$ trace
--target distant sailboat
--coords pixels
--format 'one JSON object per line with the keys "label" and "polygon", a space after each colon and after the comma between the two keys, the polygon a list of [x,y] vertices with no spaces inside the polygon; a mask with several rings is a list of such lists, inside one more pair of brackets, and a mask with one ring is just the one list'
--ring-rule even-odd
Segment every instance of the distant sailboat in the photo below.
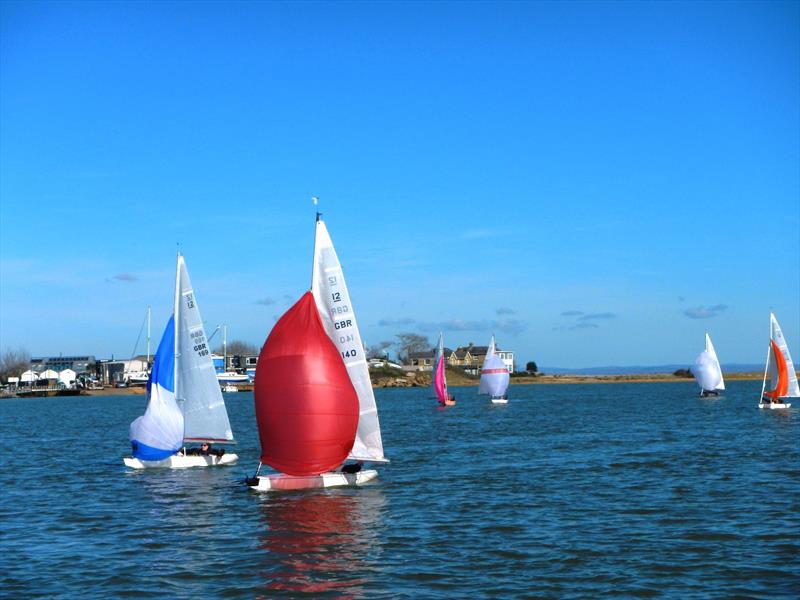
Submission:
{"label": "distant sailboat", "polygon": [[451,406],[456,404],[455,398],[448,393],[446,375],[446,358],[444,354],[443,335],[440,333],[437,350],[434,361],[433,378],[433,387],[438,403],[442,406]]}
{"label": "distant sailboat", "polygon": [[233,436],[223,398],[216,377],[199,311],[183,256],[178,253],[173,311],[158,347],[148,383],[148,403],[145,413],[130,425],[132,457],[124,459],[126,466],[137,469],[162,467],[171,468],[199,467],[234,464],[238,458],[236,454],[226,453],[222,455],[189,455],[179,452],[186,442],[233,443]]}
{"label": "distant sailboat", "polygon": [[481,371],[479,389],[478,394],[487,394],[491,396],[492,403],[497,404],[508,404],[507,391],[510,380],[510,375],[508,369],[502,359],[496,354],[496,348],[495,339],[493,335]]}
{"label": "distant sailboat", "polygon": [[[791,408],[791,403],[779,401],[783,398],[800,397],[800,390],[795,370],[788,347],[779,324],[774,314],[770,313],[770,339],[759,408],[778,409]],[[768,371],[770,375],[770,389],[766,391],[766,384]]]}
{"label": "distant sailboat", "polygon": [[[341,266],[326,227],[318,212],[317,217],[311,291],[307,292],[276,323],[262,349],[256,368],[255,391],[256,415],[262,450],[256,476],[247,479],[247,484],[256,491],[285,490],[360,485],[376,478],[377,470],[361,470],[362,462],[385,463],[378,415],[360,334]],[[280,473],[260,477],[262,464],[268,465]],[[358,463],[341,466],[348,458]]]}
{"label": "distant sailboat", "polygon": [[705,333],[705,350],[698,355],[691,370],[701,390],[701,397],[714,396],[718,396],[720,391],[725,390],[724,381],[719,361],[709,335]]}

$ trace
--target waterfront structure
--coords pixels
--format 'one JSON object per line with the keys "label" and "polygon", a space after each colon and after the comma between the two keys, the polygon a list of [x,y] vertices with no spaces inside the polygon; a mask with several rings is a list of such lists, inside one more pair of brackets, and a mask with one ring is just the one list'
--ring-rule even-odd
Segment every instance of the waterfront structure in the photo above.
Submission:
{"label": "waterfront structure", "polygon": [[[488,346],[475,346],[471,341],[468,345],[458,347],[454,350],[445,347],[444,352],[447,365],[460,368],[469,374],[478,375],[488,352]],[[433,371],[436,348],[431,349],[419,352],[410,352],[408,358],[409,365],[419,371]],[[495,353],[503,362],[510,374],[514,371],[514,351],[496,349]]]}
{"label": "waterfront structure", "polygon": [[[474,375],[478,375],[481,367],[486,358],[489,348],[488,346],[476,346],[471,342],[466,346],[459,347],[451,353],[448,362],[449,365],[463,368],[465,372]],[[497,347],[494,352],[503,362],[510,374],[514,371],[514,351],[504,350]]]}
{"label": "waterfront structure", "polygon": [[[432,371],[436,353],[436,349],[432,347],[432,349],[419,352],[409,352],[407,361],[414,370],[421,371]],[[445,356],[449,356],[453,351],[445,347]]]}
{"label": "waterfront structure", "polygon": [[92,355],[74,355],[72,356],[44,357],[36,357],[31,359],[30,364],[31,370],[40,373],[44,371],[51,370],[59,372],[69,368],[77,373],[84,373],[93,368],[96,358]]}

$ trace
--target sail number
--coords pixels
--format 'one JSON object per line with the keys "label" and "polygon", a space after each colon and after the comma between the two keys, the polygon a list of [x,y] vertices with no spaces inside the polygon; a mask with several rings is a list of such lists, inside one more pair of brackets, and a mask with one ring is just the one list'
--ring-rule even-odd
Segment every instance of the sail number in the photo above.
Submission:
{"label": "sail number", "polygon": [[192,294],[188,294],[184,297],[186,297],[187,308],[191,309],[195,306]]}
{"label": "sail number", "polygon": [[200,356],[205,356],[209,354],[208,348],[205,342],[204,334],[201,330],[190,333],[191,341],[194,345],[193,350]]}
{"label": "sail number", "polygon": [[342,357],[345,358],[352,358],[356,356],[357,356],[357,350],[355,349],[351,349],[344,352],[341,352]]}
{"label": "sail number", "polygon": [[335,306],[330,309],[331,315],[333,318],[337,315],[344,314],[349,312],[349,308],[346,304],[341,306]]}

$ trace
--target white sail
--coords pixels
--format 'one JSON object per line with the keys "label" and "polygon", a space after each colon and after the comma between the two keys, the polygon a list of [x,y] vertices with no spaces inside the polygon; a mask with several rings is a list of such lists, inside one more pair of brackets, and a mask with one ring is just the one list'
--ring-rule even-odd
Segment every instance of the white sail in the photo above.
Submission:
{"label": "white sail", "polygon": [[711,390],[712,389],[721,391],[726,389],[725,388],[724,380],[719,361],[710,337],[707,332],[705,335],[706,347],[706,351],[713,361],[717,375],[717,379],[714,384],[715,388],[705,388]]}
{"label": "white sail", "polygon": [[501,396],[506,393],[505,388],[509,387],[507,380],[502,392],[496,394],[493,390],[498,389],[501,385],[498,380],[498,375],[501,379],[503,374],[496,370],[499,368],[496,363],[499,361],[506,374],[506,379],[508,379],[508,370],[502,360],[495,353],[497,346],[495,345],[494,335],[486,352],[486,358],[483,359],[483,365],[481,368],[481,379],[478,385],[478,394],[490,394],[493,396]]}
{"label": "white sail", "polygon": [[157,350],[148,385],[148,403],[144,414],[133,421],[130,426],[130,436],[133,457],[141,460],[158,461],[168,458],[181,448],[184,425],[184,417],[175,399],[175,334],[174,315],[169,320]]}
{"label": "white sail", "polygon": [[221,442],[234,441],[228,416],[212,360],[199,309],[183,256],[179,254],[177,260],[175,309],[176,323],[176,396],[183,411],[185,426],[184,441],[200,441]]}
{"label": "white sail", "polygon": [[375,462],[388,462],[384,455],[378,413],[368,369],[366,355],[341,265],[324,222],[318,218],[316,225],[314,256],[312,275],[312,292],[325,330],[340,352],[351,381],[357,393],[360,407],[360,414],[355,442],[348,459]]}
{"label": "white sail", "polygon": [[496,398],[505,396],[510,380],[510,375],[504,362],[498,355],[493,353],[491,356],[487,356],[481,371],[481,386],[485,386],[487,393]]}
{"label": "white sail", "polygon": [[[779,324],[773,313],[770,313],[770,335],[771,339],[779,349],[784,359],[787,371],[788,383],[786,395],[781,397],[800,397],[800,390],[794,365],[786,342]],[[770,361],[770,372],[772,376],[773,387],[778,383],[778,370],[775,358]]]}
{"label": "white sail", "polygon": [[706,349],[699,354],[695,360],[691,370],[701,390],[708,391],[712,391],[716,389],[716,385],[719,381],[719,373],[714,362],[713,358]]}

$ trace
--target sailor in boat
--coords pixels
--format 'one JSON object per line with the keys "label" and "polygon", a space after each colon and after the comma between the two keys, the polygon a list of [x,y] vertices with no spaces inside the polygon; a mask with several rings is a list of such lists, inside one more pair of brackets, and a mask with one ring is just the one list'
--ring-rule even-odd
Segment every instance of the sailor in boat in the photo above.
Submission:
{"label": "sailor in boat", "polygon": [[363,466],[363,461],[356,461],[358,462],[347,464],[349,463],[343,463],[339,470],[343,473],[349,474],[353,474],[357,473],[361,471]]}
{"label": "sailor in boat", "polygon": [[215,456],[220,457],[224,455],[225,451],[224,449],[211,449],[209,442],[203,442],[199,448],[192,448],[187,450],[186,453],[187,455],[196,456]]}
{"label": "sailor in boat", "polygon": [[713,396],[714,397],[719,396],[719,392],[715,390],[703,390],[701,393],[701,397],[709,397]]}

